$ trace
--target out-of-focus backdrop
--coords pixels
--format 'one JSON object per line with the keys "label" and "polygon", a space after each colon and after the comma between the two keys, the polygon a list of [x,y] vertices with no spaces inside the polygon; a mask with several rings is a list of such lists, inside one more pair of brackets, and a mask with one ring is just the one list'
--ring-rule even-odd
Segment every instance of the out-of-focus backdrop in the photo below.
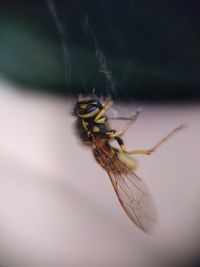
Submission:
{"label": "out-of-focus backdrop", "polygon": [[55,1],[51,0],[37,1],[26,1],[14,2],[9,0],[0,2],[0,68],[2,75],[6,76],[13,80],[38,89],[56,93],[73,94],[89,92],[95,87],[98,92],[104,93],[112,90],[117,92],[116,97],[131,99],[136,97],[145,98],[193,98],[199,95],[200,73],[199,63],[200,57],[200,45],[199,30],[200,26],[199,13],[199,5],[195,2],[177,0],[173,1],[141,0],[111,1]]}
{"label": "out-of-focus backdrop", "polygon": [[[166,2],[156,1],[87,1],[47,1],[22,2],[1,1],[0,7],[0,193],[0,260],[3,266],[31,266],[58,267],[67,266],[84,267],[181,266],[195,266],[198,262],[200,239],[200,185],[199,156],[200,147],[199,136],[200,132],[199,77],[199,25],[198,6],[195,2],[171,1]],[[143,107],[139,118],[124,136],[125,145],[131,149],[143,149],[151,147],[171,130],[183,123],[187,126],[166,142],[153,156],[137,156],[138,164],[137,174],[146,182],[155,200],[159,221],[154,233],[150,235],[144,234],[135,227],[122,210],[106,173],[95,161],[89,149],[82,146],[73,128],[75,118],[70,114],[79,93],[91,93],[94,87],[97,94],[110,94],[116,101],[110,115],[130,116],[139,106]],[[112,123],[112,127],[116,129],[123,125],[123,121]]]}

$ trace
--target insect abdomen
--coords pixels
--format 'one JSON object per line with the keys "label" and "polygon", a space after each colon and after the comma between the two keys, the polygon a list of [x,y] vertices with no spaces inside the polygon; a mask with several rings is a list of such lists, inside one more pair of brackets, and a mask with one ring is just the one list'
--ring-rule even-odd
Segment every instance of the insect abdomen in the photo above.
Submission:
{"label": "insect abdomen", "polygon": [[127,155],[122,152],[117,152],[118,159],[126,166],[131,170],[132,170],[132,171],[136,169],[137,164],[136,160],[134,160],[131,156]]}

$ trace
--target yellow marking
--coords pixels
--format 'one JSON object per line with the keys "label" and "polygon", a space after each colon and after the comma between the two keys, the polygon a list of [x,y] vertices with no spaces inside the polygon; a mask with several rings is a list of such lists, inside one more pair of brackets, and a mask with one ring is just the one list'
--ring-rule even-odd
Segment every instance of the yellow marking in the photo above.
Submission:
{"label": "yellow marking", "polygon": [[100,118],[101,119],[96,119],[96,117],[94,121],[97,123],[102,124],[100,123],[105,123],[106,119],[105,115],[104,117]]}
{"label": "yellow marking", "polygon": [[105,112],[105,109],[104,108],[102,109],[101,110],[97,115],[95,119],[95,122],[103,116],[104,116]]}
{"label": "yellow marking", "polygon": [[87,130],[88,122],[87,122],[84,120],[82,120],[82,124],[85,129],[86,130]]}
{"label": "yellow marking", "polygon": [[[108,110],[110,108],[113,102],[109,99],[109,98],[105,100],[105,103],[103,103],[104,108],[100,110],[99,111],[99,112],[96,117],[94,121],[97,123],[105,123],[106,117],[104,116],[107,109]],[[104,118],[101,118],[102,117]]]}
{"label": "yellow marking", "polygon": [[93,129],[94,132],[99,132],[100,130],[98,127],[94,126]]}
{"label": "yellow marking", "polygon": [[109,137],[109,138],[113,138],[118,137],[121,135],[122,135],[122,131],[121,130],[114,132],[110,132],[108,133]]}
{"label": "yellow marking", "polygon": [[99,108],[96,108],[95,110],[89,113],[85,114],[79,114],[77,115],[81,118],[88,118],[92,117],[97,114],[99,113]]}
{"label": "yellow marking", "polygon": [[83,109],[86,109],[88,105],[87,104],[83,104],[79,106],[81,107],[79,108]]}

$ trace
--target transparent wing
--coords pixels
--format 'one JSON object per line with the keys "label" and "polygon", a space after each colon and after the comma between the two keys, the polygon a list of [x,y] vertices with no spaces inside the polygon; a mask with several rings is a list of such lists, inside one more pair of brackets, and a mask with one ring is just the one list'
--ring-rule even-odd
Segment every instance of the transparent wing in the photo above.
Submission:
{"label": "transparent wing", "polygon": [[114,155],[109,149],[102,146],[98,147],[97,145],[98,152],[95,156],[97,160],[107,172],[109,176],[120,203],[126,213],[129,217],[139,228],[145,232],[151,232],[156,224],[157,220],[155,205],[146,185],[136,174],[129,169],[118,159],[117,155]]}
{"label": "transparent wing", "polygon": [[146,185],[136,174],[129,170],[125,170],[119,172],[115,171],[116,167],[120,168],[121,162],[115,162],[115,164],[111,165],[106,168],[116,193],[121,204],[123,208],[131,220],[142,230],[146,232],[151,232],[156,224],[157,220],[156,212],[153,200],[150,194]]}

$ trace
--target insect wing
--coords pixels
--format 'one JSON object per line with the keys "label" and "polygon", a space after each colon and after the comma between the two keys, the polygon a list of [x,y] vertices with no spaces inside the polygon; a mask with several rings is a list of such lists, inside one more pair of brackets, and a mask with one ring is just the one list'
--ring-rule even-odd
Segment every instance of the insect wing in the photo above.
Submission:
{"label": "insect wing", "polygon": [[107,172],[109,176],[120,203],[126,213],[129,217],[137,226],[139,228],[145,232],[151,232],[154,228],[157,222],[156,210],[155,207],[154,202],[151,196],[145,183],[133,172],[123,163],[118,159],[117,155],[113,155],[107,148],[103,147],[98,148],[99,151],[97,160]]}
{"label": "insect wing", "polygon": [[106,168],[120,203],[125,211],[129,217],[139,228],[145,232],[151,232],[154,228],[156,224],[157,220],[156,212],[154,202],[151,196],[148,191],[147,187],[143,181],[134,173],[128,169],[128,172],[121,171],[121,173],[118,173],[113,170],[112,167]]}

